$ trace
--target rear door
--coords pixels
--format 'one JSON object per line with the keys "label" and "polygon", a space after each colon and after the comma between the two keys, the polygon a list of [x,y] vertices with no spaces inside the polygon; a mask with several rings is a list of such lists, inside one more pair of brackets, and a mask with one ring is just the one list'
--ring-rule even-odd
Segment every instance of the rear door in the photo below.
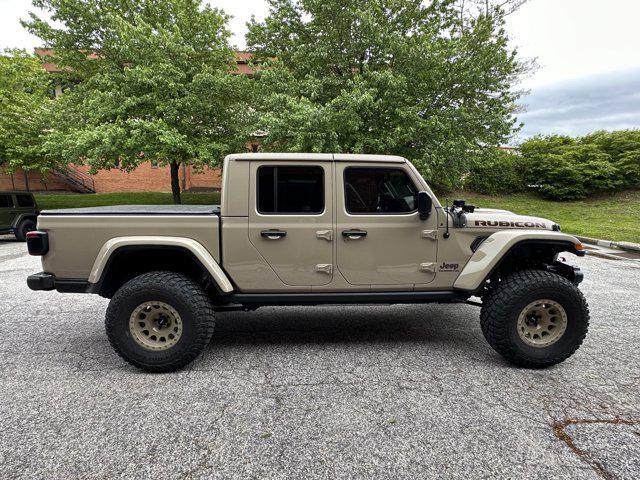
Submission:
{"label": "rear door", "polygon": [[336,207],[337,223],[337,265],[341,273],[351,285],[402,285],[431,283],[436,276],[437,234],[437,217],[434,210],[426,220],[421,220],[417,211],[417,195],[420,184],[413,170],[406,164],[401,163],[388,165],[377,163],[360,163],[356,164],[336,163],[337,203]]}
{"label": "rear door", "polygon": [[11,194],[6,194],[0,193],[0,230],[4,230],[8,229],[12,226],[12,222],[14,217],[13,207],[13,200]]}
{"label": "rear door", "polygon": [[30,194],[25,194],[15,193],[14,198],[15,207],[14,209],[17,216],[24,214],[34,214],[36,207],[34,197]]}
{"label": "rear door", "polygon": [[249,239],[284,284],[292,286],[317,286],[329,284],[333,277],[333,240],[335,236],[333,220],[333,163],[329,161],[305,161],[251,161],[250,172]]}

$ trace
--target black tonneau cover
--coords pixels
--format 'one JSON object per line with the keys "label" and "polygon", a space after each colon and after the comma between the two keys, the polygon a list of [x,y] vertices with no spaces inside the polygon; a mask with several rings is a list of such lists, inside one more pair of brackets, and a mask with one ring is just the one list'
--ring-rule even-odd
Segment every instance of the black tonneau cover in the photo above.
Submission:
{"label": "black tonneau cover", "polygon": [[220,205],[116,205],[114,206],[109,206],[44,210],[39,215],[51,216],[70,215],[220,215]]}

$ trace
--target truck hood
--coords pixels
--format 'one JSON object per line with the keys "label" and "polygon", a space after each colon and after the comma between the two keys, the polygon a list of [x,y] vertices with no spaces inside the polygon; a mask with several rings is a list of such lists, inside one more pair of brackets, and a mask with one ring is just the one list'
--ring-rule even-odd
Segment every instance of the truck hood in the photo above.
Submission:
{"label": "truck hood", "polygon": [[535,229],[554,230],[555,222],[544,218],[514,214],[512,211],[486,208],[476,208],[474,212],[466,214],[466,228],[472,228],[496,230],[501,229]]}

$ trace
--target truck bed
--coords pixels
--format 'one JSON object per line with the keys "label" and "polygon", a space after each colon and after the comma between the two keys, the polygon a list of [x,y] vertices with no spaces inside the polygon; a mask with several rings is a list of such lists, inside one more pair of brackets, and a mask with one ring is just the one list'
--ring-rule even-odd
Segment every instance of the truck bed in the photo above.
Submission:
{"label": "truck bed", "polygon": [[115,205],[109,206],[59,209],[53,210],[44,210],[39,214],[46,216],[90,215],[182,215],[220,215],[220,205]]}

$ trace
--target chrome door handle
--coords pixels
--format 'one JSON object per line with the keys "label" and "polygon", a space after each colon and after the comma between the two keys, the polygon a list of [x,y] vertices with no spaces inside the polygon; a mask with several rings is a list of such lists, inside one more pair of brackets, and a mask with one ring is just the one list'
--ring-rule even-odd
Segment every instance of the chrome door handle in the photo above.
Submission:
{"label": "chrome door handle", "polygon": [[357,240],[363,238],[367,236],[367,231],[363,230],[355,229],[351,229],[353,230],[344,230],[342,231],[342,235],[345,239],[352,240]]}
{"label": "chrome door handle", "polygon": [[261,237],[266,238],[270,240],[277,240],[286,236],[288,232],[281,230],[274,229],[270,229],[268,230],[262,230],[261,233]]}

